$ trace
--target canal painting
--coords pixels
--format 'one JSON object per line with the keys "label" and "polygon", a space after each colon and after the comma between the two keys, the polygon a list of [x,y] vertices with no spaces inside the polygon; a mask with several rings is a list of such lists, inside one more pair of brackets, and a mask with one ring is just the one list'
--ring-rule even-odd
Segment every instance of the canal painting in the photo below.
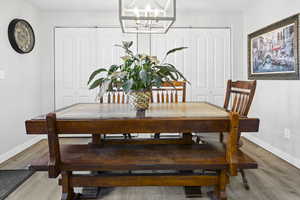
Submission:
{"label": "canal painting", "polygon": [[295,48],[297,40],[295,38],[295,32],[296,24],[290,24],[290,25],[282,27],[268,33],[263,34],[257,37],[252,39],[251,44],[251,49],[252,65],[251,69],[253,74],[279,73],[295,73],[297,61],[296,57],[296,53]]}

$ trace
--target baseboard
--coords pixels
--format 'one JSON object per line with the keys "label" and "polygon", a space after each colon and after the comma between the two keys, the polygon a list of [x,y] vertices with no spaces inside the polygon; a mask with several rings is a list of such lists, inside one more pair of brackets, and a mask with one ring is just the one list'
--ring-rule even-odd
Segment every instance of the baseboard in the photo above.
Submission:
{"label": "baseboard", "polygon": [[17,146],[11,150],[1,155],[0,156],[0,164],[8,160],[18,154],[35,144],[39,142],[40,141],[46,137],[43,136],[38,136],[22,144]]}
{"label": "baseboard", "polygon": [[254,137],[247,135],[242,136],[244,137],[250,141],[256,144],[266,150],[277,156],[282,159],[294,166],[300,169],[300,159],[296,158],[269,144],[263,141],[256,137]]}

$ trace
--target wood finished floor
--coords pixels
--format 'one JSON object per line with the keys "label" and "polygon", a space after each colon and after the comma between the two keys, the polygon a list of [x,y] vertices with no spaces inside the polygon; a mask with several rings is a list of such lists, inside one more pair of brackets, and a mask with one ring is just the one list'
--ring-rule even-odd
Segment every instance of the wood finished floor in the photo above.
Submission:
{"label": "wood finished floor", "polygon": [[[251,190],[247,191],[242,187],[241,176],[231,178],[231,183],[227,189],[229,200],[300,200],[300,170],[294,167],[259,147],[249,142],[245,141],[242,149],[258,161],[259,166],[259,170],[250,170],[246,171]],[[116,188],[109,188],[102,191],[101,200],[185,200],[183,187],[118,187]],[[6,200],[56,200],[60,199],[61,193],[61,189],[57,184],[57,180],[53,179],[48,179],[47,173],[41,172],[36,173],[23,184],[13,193]],[[47,151],[47,142],[44,140],[10,160],[0,165],[0,169],[19,169],[26,168],[31,160]],[[86,143],[88,139],[63,139],[63,143]],[[208,198],[204,197],[202,198],[194,198],[191,200],[207,200]]]}

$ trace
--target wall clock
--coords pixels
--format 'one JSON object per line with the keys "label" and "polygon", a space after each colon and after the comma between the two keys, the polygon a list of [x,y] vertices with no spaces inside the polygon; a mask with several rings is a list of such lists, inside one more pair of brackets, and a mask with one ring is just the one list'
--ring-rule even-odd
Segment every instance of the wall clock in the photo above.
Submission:
{"label": "wall clock", "polygon": [[18,52],[18,53],[25,54],[30,52],[33,50],[35,43],[35,37],[33,29],[30,24],[26,21],[22,19],[15,19],[10,22],[8,29],[8,35],[10,43],[14,50]]}

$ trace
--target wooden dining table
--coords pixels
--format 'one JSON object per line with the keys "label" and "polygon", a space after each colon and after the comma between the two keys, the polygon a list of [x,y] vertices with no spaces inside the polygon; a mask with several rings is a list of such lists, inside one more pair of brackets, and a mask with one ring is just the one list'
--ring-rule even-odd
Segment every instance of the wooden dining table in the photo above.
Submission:
{"label": "wooden dining table", "polygon": [[[140,133],[154,133],[158,132],[169,133],[213,132],[219,132],[223,127],[220,126],[220,122],[227,121],[226,126],[229,126],[229,112],[218,106],[205,102],[191,102],[187,103],[165,103],[151,104],[150,108],[142,115],[137,115],[137,112],[128,104],[109,104],[87,103],[78,103],[55,111],[58,121],[58,129],[65,134],[80,134],[87,131],[92,134],[101,134]],[[38,116],[26,121],[26,130],[28,135],[40,135],[47,134],[46,123],[46,114]],[[239,128],[241,132],[257,132],[259,127],[259,118],[253,118],[241,117]],[[76,124],[80,126],[67,126]]]}
{"label": "wooden dining table", "polygon": [[[259,128],[259,118],[240,117],[237,121],[237,130],[232,129],[233,125],[232,114],[221,107],[205,102],[189,102],[187,103],[165,103],[151,104],[149,109],[146,112],[138,113],[128,104],[113,104],[79,103],[56,111],[51,115],[55,117],[55,124],[54,131],[56,135],[63,134],[69,135],[84,134],[101,135],[105,134],[154,133],[181,133],[188,135],[192,133],[204,133],[229,132],[236,136],[237,132],[257,132]],[[247,155],[234,147],[221,145],[217,148],[207,144],[195,144],[190,138],[188,139],[181,139],[127,139],[95,141],[90,145],[78,150],[74,149],[65,152],[63,146],[60,150],[61,158],[61,163],[70,163],[59,166],[55,166],[58,174],[65,169],[71,169],[74,171],[84,169],[94,171],[119,170],[180,170],[213,169],[226,169],[230,173],[236,174],[236,167],[246,169],[257,168],[257,163]],[[182,184],[189,186],[195,186],[195,179],[189,176],[185,177],[185,181],[178,181],[178,179],[166,179],[165,182],[160,179],[164,178],[158,174],[157,178],[157,182],[143,174],[144,181],[141,181],[141,177],[131,177],[129,182],[120,178],[117,185],[124,186],[136,186],[159,185],[163,183],[173,186]],[[26,132],[30,135],[44,135],[49,133],[49,123],[47,124],[46,115],[42,115],[26,121]],[[50,170],[49,160],[52,156],[47,154],[33,162],[31,166],[32,170]],[[88,183],[92,186],[104,183],[99,180],[82,180],[77,177],[75,185],[78,184]],[[117,181],[106,178],[105,186],[113,186]],[[84,148],[93,148],[93,151],[89,150],[84,153]],[[71,163],[79,161],[86,167],[81,167],[79,163]],[[213,183],[216,179],[209,179],[208,183]],[[49,151],[54,147],[49,143]],[[229,141],[233,144],[237,144],[237,141]],[[229,158],[231,154],[237,156],[233,158]],[[228,152],[231,147],[235,152]],[[70,152],[76,154],[76,156],[70,154]],[[203,185],[205,181],[199,181]],[[96,181],[92,185],[91,181]]]}

